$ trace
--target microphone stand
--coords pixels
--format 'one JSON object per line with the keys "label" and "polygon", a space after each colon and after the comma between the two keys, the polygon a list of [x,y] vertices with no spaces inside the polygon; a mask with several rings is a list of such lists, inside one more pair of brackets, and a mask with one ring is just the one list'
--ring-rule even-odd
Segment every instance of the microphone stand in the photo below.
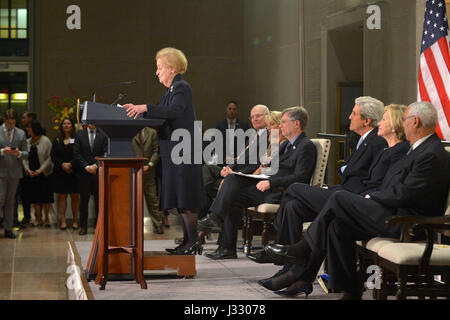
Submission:
{"label": "microphone stand", "polygon": [[136,84],[136,81],[125,81],[127,82],[122,82],[106,84],[96,88],[93,95],[93,102],[96,102],[96,94],[97,90],[101,89],[102,88],[114,86],[127,85],[132,85]]}

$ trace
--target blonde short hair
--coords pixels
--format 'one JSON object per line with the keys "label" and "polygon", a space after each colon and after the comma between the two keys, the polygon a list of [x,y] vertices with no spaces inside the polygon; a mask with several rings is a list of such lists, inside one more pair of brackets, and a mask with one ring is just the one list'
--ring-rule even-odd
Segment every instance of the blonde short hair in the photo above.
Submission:
{"label": "blonde short hair", "polygon": [[399,140],[403,141],[406,139],[403,126],[403,118],[407,107],[405,105],[397,104],[390,104],[384,108],[384,112],[389,112],[390,122],[390,124],[392,128],[395,132],[396,136]]}
{"label": "blonde short hair", "polygon": [[281,120],[282,112],[280,111],[270,111],[270,112],[266,117],[267,122],[269,122],[273,121],[277,123],[278,124],[280,124]]}
{"label": "blonde short hair", "polygon": [[184,74],[187,70],[188,63],[186,58],[183,52],[182,51],[175,48],[170,47],[166,47],[158,51],[155,58],[156,60],[161,59],[170,67],[176,68],[175,69],[176,73]]}

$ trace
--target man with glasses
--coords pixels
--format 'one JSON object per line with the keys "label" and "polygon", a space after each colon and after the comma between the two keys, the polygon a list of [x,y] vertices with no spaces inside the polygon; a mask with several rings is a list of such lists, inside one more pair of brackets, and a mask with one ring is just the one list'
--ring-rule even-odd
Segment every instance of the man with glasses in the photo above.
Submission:
{"label": "man with glasses", "polygon": [[[202,232],[222,232],[221,244],[213,254],[205,254],[212,259],[237,259],[236,251],[237,231],[243,208],[254,206],[264,203],[279,203],[281,199],[280,187],[286,187],[295,182],[309,183],[315,167],[317,153],[314,145],[304,132],[308,121],[308,113],[304,107],[292,107],[283,111],[280,126],[281,134],[287,138],[280,146],[278,154],[272,149],[272,164],[276,156],[278,163],[278,170],[268,174],[269,178],[261,180],[228,173],[225,177],[223,184],[217,196],[209,210],[209,215],[198,222],[198,229]],[[252,121],[260,121],[261,116],[257,113],[252,113]],[[245,173],[252,173],[254,170]]]}
{"label": "man with glasses", "polygon": [[387,172],[379,189],[363,196],[346,191],[338,191],[330,197],[319,214],[305,233],[304,239],[290,246],[268,245],[265,249],[268,255],[278,262],[294,264],[305,268],[301,276],[283,285],[290,287],[286,291],[299,293],[306,290],[310,293],[312,289],[311,285],[325,256],[327,256],[329,276],[328,288],[343,291],[343,299],[362,299],[358,281],[356,262],[356,240],[366,241],[375,237],[400,238],[401,224],[391,228],[385,221],[392,216],[440,216],[444,211],[450,183],[450,156],[444,149],[439,138],[436,134],[437,112],[430,102],[415,102],[407,108],[403,121],[405,135],[411,146],[410,152],[403,160],[395,163]]}
{"label": "man with glasses", "polygon": [[[267,148],[268,139],[267,137],[268,133],[266,127],[267,125],[265,119],[269,114],[269,109],[264,105],[257,104],[251,109],[250,118],[253,127],[257,132],[256,139],[253,141],[246,141],[246,144],[243,150],[242,150],[232,158],[231,163],[224,163],[223,167],[211,164],[206,164],[202,166],[203,180],[207,197],[207,201],[206,205],[199,214],[199,219],[203,218],[207,212],[217,194],[219,187],[224,178],[231,172],[238,171],[245,173],[253,173],[259,166],[259,156],[257,158],[257,163],[250,163],[250,150],[251,144],[256,144],[257,154],[258,155],[260,154],[259,150]],[[222,134],[224,144],[225,144],[226,135]]]}

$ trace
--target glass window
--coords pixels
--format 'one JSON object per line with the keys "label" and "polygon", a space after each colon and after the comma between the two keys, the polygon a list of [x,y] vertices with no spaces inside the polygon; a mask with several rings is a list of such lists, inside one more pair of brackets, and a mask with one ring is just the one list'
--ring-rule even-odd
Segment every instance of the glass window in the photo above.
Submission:
{"label": "glass window", "polygon": [[0,0],[0,39],[28,39],[28,0]]}

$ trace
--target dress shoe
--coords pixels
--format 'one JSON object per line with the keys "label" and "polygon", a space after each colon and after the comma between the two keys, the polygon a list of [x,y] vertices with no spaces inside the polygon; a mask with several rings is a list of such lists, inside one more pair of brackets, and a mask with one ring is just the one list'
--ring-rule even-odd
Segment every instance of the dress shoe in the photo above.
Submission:
{"label": "dress shoe", "polygon": [[193,255],[197,254],[201,255],[203,251],[203,248],[199,241],[197,241],[189,247],[183,249],[184,245],[182,246],[180,246],[171,253],[173,255]]}
{"label": "dress shoe", "polygon": [[254,262],[262,264],[269,263],[271,263],[277,265],[281,265],[279,262],[279,261],[273,259],[263,250],[264,251],[259,251],[261,252],[247,254],[247,258],[248,258]]}
{"label": "dress shoe", "polygon": [[297,282],[290,286],[286,289],[278,291],[273,292],[281,296],[289,297],[293,298],[305,294],[305,298],[306,300],[308,296],[313,290],[312,284],[308,282],[298,281]]}
{"label": "dress shoe", "polygon": [[162,226],[157,226],[159,227],[154,227],[153,229],[153,233],[158,234],[164,234],[164,230]]}
{"label": "dress shoe", "polygon": [[304,259],[300,257],[290,256],[288,253],[289,245],[270,244],[265,247],[265,251],[268,255],[270,257],[274,260],[282,264],[293,264],[301,266],[306,266],[307,262],[308,262],[307,259]]}
{"label": "dress shoe", "polygon": [[215,233],[220,233],[222,229],[221,222],[211,214],[206,217],[198,221],[198,231],[210,233],[210,232]]}
{"label": "dress shoe", "polygon": [[213,254],[206,253],[205,256],[213,260],[232,259],[237,259],[237,254],[235,250],[229,249],[221,248],[212,253]]}
{"label": "dress shoe", "polygon": [[5,230],[4,234],[4,238],[6,238],[15,239],[16,237],[16,235],[10,230]]}
{"label": "dress shoe", "polygon": [[284,267],[272,276],[268,278],[264,279],[258,280],[258,284],[262,285],[263,287],[263,283],[264,283],[268,280],[273,279],[271,278],[275,278],[287,272],[291,268],[287,268],[286,266]]}
{"label": "dress shoe", "polygon": [[87,233],[87,228],[85,227],[81,227],[80,232],[79,230],[79,235],[86,235]]}
{"label": "dress shoe", "polygon": [[72,228],[73,230],[77,230],[81,227],[77,224],[74,224],[76,225],[72,224]]}

